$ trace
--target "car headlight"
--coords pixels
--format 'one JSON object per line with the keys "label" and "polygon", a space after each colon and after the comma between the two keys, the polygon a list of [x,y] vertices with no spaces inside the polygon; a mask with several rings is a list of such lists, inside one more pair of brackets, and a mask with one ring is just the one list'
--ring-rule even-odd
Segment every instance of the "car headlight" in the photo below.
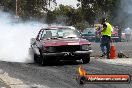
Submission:
{"label": "car headlight", "polygon": [[55,52],[55,48],[53,47],[47,47],[46,50],[48,52]]}
{"label": "car headlight", "polygon": [[92,49],[90,45],[82,45],[81,49],[82,47],[82,50],[91,50]]}

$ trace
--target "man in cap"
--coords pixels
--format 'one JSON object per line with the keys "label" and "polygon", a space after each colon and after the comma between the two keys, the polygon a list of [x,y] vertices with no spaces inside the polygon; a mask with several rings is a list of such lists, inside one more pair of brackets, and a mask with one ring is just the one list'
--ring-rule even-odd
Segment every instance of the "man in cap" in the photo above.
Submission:
{"label": "man in cap", "polygon": [[[106,55],[109,60],[110,45],[111,39],[111,37],[112,27],[110,23],[107,22],[107,19],[103,18],[101,23],[103,26],[102,30],[100,31],[101,33],[101,44],[100,45],[102,53],[101,57],[104,57]],[[106,51],[105,49],[106,46]]]}

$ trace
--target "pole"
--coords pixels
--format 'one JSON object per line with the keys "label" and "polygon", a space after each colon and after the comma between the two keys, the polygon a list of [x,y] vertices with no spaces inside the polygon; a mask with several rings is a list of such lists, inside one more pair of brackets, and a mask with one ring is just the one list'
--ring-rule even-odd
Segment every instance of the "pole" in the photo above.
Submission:
{"label": "pole", "polygon": [[18,16],[18,7],[17,2],[18,4],[18,0],[16,0],[16,16]]}
{"label": "pole", "polygon": [[18,0],[16,0],[16,18],[19,18],[18,9]]}

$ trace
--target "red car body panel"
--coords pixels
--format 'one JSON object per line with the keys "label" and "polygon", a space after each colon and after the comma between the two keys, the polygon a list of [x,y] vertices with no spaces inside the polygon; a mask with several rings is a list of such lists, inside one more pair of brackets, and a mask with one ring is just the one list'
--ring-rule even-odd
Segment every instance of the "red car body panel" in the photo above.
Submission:
{"label": "red car body panel", "polygon": [[51,46],[58,46],[71,45],[80,45],[89,44],[90,46],[90,42],[86,41],[88,40],[82,39],[53,39],[55,40],[51,39],[48,39],[43,41],[44,43],[45,48],[46,47]]}

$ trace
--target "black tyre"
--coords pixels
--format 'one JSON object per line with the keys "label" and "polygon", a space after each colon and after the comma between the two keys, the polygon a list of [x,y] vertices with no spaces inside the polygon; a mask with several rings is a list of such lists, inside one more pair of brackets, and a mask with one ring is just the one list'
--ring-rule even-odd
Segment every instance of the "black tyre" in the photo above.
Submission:
{"label": "black tyre", "polygon": [[40,50],[39,49],[40,53],[40,59],[39,63],[43,66],[47,65],[47,57],[42,55],[42,51]]}
{"label": "black tyre", "polygon": [[46,66],[47,64],[47,62],[46,57],[42,57],[41,60],[40,64],[43,66]]}
{"label": "black tyre", "polygon": [[33,49],[31,48],[29,48],[29,53],[31,57],[34,62],[34,63],[38,63],[37,56],[33,51]]}
{"label": "black tyre", "polygon": [[38,58],[36,54],[33,55],[34,61],[34,63],[38,63]]}
{"label": "black tyre", "polygon": [[86,56],[82,59],[84,64],[91,62],[90,61],[90,55],[89,55],[87,56]]}

